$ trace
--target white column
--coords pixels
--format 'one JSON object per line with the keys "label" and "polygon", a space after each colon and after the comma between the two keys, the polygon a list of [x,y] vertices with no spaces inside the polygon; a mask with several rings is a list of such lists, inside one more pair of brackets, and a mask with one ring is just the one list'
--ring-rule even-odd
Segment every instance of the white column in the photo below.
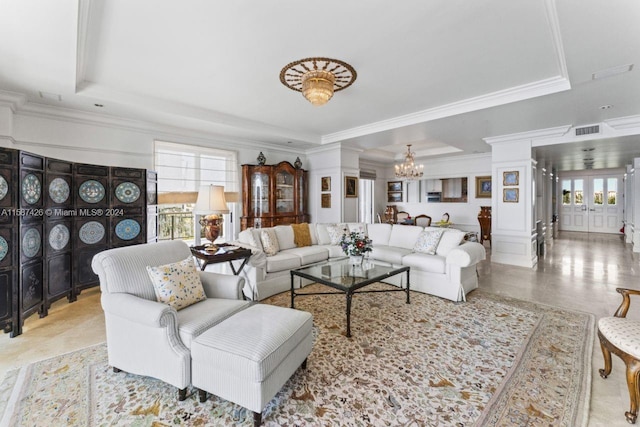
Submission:
{"label": "white column", "polygon": [[[492,147],[492,220],[491,258],[493,262],[526,267],[532,267],[537,264],[535,220],[535,199],[536,161],[531,158],[531,139],[507,140],[489,142]],[[517,174],[517,184],[504,183],[505,176],[512,177]],[[517,202],[507,200],[504,196],[512,196],[517,193]]]}
{"label": "white column", "polygon": [[634,202],[635,198],[634,185],[634,175],[635,173],[633,165],[627,165],[624,184],[624,189],[625,211],[624,215],[625,233],[625,243],[633,243],[633,232],[635,227],[634,220]]}
{"label": "white column", "polygon": [[[635,225],[640,223],[640,198],[636,197],[632,197],[631,204],[633,208],[632,227],[633,227],[632,236],[633,252],[640,252],[640,227],[636,227]],[[631,186],[631,195],[636,189],[640,189],[640,173],[635,173],[636,170],[639,170],[640,166],[640,158],[634,158],[633,163],[633,167],[634,171]]]}

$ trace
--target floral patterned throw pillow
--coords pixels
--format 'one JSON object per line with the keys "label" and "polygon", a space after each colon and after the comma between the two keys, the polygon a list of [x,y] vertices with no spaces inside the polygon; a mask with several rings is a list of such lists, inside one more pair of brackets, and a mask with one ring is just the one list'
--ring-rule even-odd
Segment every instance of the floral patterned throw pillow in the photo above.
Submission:
{"label": "floral patterned throw pillow", "polygon": [[280,249],[276,234],[274,229],[262,229],[260,235],[261,241],[264,251],[267,256],[272,256],[278,253]]}
{"label": "floral patterned throw pillow", "polygon": [[340,223],[338,224],[327,226],[327,231],[329,235],[331,240],[330,245],[339,245],[343,235],[348,234],[349,230],[347,224]]}
{"label": "floral patterned throw pillow", "polygon": [[158,266],[147,266],[146,268],[155,290],[157,301],[171,306],[178,310],[206,299],[206,296],[199,275],[196,269],[192,258],[188,258],[182,261],[170,264]]}
{"label": "floral patterned throw pillow", "polygon": [[436,253],[436,249],[441,238],[445,230],[426,230],[421,232],[417,239],[413,249],[414,252],[423,253],[432,255]]}

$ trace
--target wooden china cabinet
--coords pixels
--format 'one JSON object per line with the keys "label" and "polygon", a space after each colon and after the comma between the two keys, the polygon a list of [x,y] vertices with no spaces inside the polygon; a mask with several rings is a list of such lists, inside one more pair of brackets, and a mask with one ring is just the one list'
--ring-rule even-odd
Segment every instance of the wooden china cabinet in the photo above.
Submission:
{"label": "wooden china cabinet", "polygon": [[243,214],[241,220],[241,230],[251,227],[258,228],[297,223],[309,222],[307,197],[307,172],[303,169],[297,169],[288,162],[284,161],[274,165],[242,165],[243,195]]}

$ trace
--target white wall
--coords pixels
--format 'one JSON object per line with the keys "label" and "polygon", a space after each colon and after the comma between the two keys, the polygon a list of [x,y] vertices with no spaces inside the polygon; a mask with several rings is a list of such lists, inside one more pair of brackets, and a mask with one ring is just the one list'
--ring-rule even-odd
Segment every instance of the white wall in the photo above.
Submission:
{"label": "white wall", "polygon": [[[456,228],[471,231],[481,231],[477,218],[481,206],[491,206],[491,198],[476,198],[475,176],[491,176],[491,154],[477,155],[440,158],[429,160],[416,160],[416,163],[424,165],[424,175],[422,179],[434,179],[468,177],[468,201],[464,203],[445,203],[407,202],[407,184],[403,185],[403,203],[395,203],[399,210],[407,211],[412,217],[421,214],[431,215],[433,221],[440,220],[444,213],[449,213],[450,217]],[[395,181],[393,166],[387,169],[387,181]],[[385,205],[392,204],[385,201]]]}

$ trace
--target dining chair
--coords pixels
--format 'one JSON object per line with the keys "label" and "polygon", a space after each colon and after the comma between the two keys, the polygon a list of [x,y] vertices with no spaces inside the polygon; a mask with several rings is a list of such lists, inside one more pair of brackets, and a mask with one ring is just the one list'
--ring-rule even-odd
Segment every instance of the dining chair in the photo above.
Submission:
{"label": "dining chair", "polygon": [[425,214],[421,214],[414,217],[415,225],[425,227],[427,227],[431,225],[432,218],[429,216]]}
{"label": "dining chair", "polygon": [[408,212],[404,211],[398,211],[396,215],[396,223],[400,223],[407,219],[410,216]]}

